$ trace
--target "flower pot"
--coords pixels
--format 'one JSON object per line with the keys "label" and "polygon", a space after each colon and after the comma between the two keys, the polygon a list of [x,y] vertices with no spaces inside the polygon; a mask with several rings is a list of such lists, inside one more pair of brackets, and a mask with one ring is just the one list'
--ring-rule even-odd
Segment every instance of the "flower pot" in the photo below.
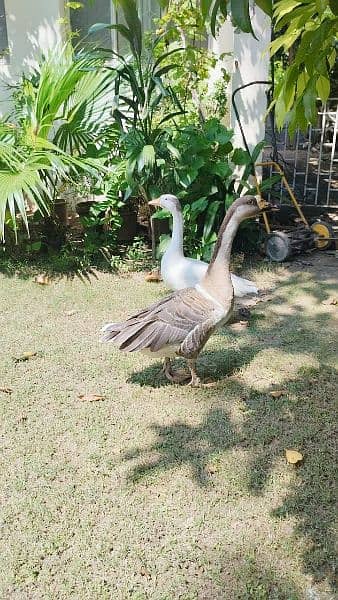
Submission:
{"label": "flower pot", "polygon": [[122,224],[118,232],[117,237],[117,241],[127,243],[133,241],[138,232],[137,211],[133,205],[124,205],[120,210],[120,214],[123,220]]}
{"label": "flower pot", "polygon": [[66,201],[62,199],[57,199],[54,205],[53,212],[56,219],[59,223],[63,225],[67,225],[68,223],[68,213]]}
{"label": "flower pot", "polygon": [[88,216],[91,207],[95,202],[95,200],[90,200],[86,199],[88,200],[82,200],[76,203],[76,210],[77,214],[81,217],[86,216]]}

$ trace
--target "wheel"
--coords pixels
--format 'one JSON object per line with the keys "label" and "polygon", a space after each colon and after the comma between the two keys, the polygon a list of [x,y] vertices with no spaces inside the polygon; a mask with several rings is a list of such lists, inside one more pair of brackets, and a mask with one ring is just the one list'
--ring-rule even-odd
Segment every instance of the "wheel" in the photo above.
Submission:
{"label": "wheel", "polygon": [[287,234],[280,231],[276,231],[269,234],[265,242],[265,253],[269,259],[275,262],[283,262],[292,255],[292,248],[291,241]]}
{"label": "wheel", "polygon": [[317,249],[321,250],[325,250],[330,248],[333,244],[333,240],[328,238],[334,238],[334,232],[331,225],[323,220],[317,220],[311,224],[311,229],[315,235],[315,245]]}

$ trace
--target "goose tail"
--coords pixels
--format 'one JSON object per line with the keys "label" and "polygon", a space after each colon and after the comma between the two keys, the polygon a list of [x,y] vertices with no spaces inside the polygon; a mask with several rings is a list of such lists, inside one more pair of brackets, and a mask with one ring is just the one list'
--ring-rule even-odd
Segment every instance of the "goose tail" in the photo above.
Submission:
{"label": "goose tail", "polygon": [[102,327],[100,331],[101,335],[100,338],[102,342],[108,342],[113,340],[120,331],[121,327],[121,323],[108,323]]}
{"label": "goose tail", "polygon": [[258,289],[255,284],[251,281],[244,278],[238,276],[232,273],[231,276],[232,282],[234,289],[234,295],[237,297],[242,297],[246,295],[254,294],[258,294]]}

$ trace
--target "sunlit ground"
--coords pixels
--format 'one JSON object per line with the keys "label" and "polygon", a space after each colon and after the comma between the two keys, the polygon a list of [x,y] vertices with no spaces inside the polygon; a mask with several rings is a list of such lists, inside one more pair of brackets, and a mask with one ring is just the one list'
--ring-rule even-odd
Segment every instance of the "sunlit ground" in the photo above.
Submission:
{"label": "sunlit ground", "polygon": [[[335,441],[334,437],[337,382],[335,367],[337,305],[329,303],[337,293],[337,261],[334,256],[315,256],[290,267],[272,267],[263,262],[247,273],[272,295],[252,308],[249,327],[226,328],[211,339],[199,362],[199,374],[216,385],[202,389],[173,386],[162,377],[160,363],[140,355],[125,355],[98,342],[98,330],[105,321],[120,319],[164,294],[164,286],[144,282],[143,274],[116,276],[102,274],[85,284],[79,279],[57,279],[47,286],[39,286],[30,278],[0,275],[0,387],[13,389],[11,394],[0,391],[1,426],[0,513],[0,598],[58,598],[136,600],[325,599],[333,598]],[[287,464],[284,453],[287,448],[301,451],[305,460],[297,467]],[[102,394],[106,399],[92,403],[78,398],[79,394]],[[26,352],[38,353],[25,361],[15,361]],[[269,394],[275,390],[283,392],[277,399]]]}

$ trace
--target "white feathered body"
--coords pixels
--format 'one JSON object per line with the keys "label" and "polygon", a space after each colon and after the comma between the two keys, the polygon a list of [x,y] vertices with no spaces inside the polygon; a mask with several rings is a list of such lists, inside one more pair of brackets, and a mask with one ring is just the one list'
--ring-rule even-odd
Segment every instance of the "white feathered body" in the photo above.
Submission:
{"label": "white feathered body", "polygon": [[[164,282],[170,289],[175,290],[183,289],[189,287],[195,287],[201,280],[204,276],[208,267],[207,263],[199,260],[185,257],[170,244],[161,261],[161,274]],[[234,290],[235,297],[242,297],[248,294],[257,294],[258,290],[254,283],[248,280],[231,273],[231,277]]]}

